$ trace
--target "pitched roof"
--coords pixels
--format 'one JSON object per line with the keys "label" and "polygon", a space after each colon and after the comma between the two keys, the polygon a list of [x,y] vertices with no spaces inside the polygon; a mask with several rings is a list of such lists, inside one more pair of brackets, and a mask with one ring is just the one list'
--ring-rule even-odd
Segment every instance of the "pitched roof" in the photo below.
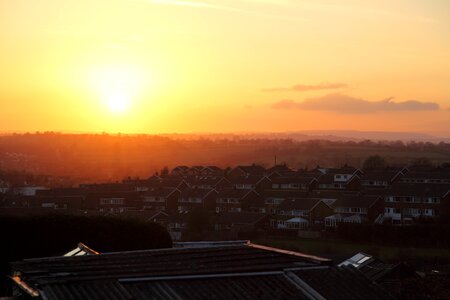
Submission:
{"label": "pitched roof", "polygon": [[18,276],[13,277],[14,283],[27,288],[29,293],[41,294],[47,300],[70,299],[127,299],[256,299],[260,298],[295,299],[341,299],[359,299],[363,294],[368,299],[390,299],[389,295],[355,269],[329,268],[330,260],[289,251],[249,243],[243,244],[221,244],[215,246],[178,248],[111,253],[88,256],[28,259],[10,264],[13,270]]}
{"label": "pitched roof", "polygon": [[319,177],[318,180],[319,184],[333,184],[335,183],[334,178],[334,174],[330,174],[328,173]]}
{"label": "pitched roof", "polygon": [[190,188],[183,190],[181,194],[181,198],[186,198],[190,197],[199,198],[203,198],[205,197],[212,192],[217,193],[214,189],[188,189]]}
{"label": "pitched roof", "polygon": [[386,191],[386,195],[399,196],[406,196],[429,197],[442,197],[450,191],[450,184],[417,184],[411,183],[413,184],[403,183],[395,183]]}
{"label": "pitched roof", "polygon": [[155,189],[153,190],[149,190],[144,193],[144,196],[151,197],[167,197],[173,193],[173,192],[180,191],[176,188],[170,187],[164,187],[162,188]]}
{"label": "pitched roof", "polygon": [[246,173],[248,174],[257,175],[261,175],[267,170],[263,167],[258,165],[239,165],[241,166],[237,166],[236,169],[240,169]]}
{"label": "pitched roof", "polygon": [[301,280],[316,291],[325,299],[347,300],[348,299],[364,299],[368,300],[375,299],[396,299],[382,288],[371,281],[355,268],[351,266],[349,267],[336,267],[325,269],[326,268],[307,269],[299,270],[294,272]]}
{"label": "pitched roof", "polygon": [[230,188],[226,188],[228,189],[223,189],[218,191],[218,198],[231,198],[240,199],[246,196],[247,194],[252,193],[257,193],[252,190],[240,189]]}
{"label": "pitched roof", "polygon": [[10,264],[15,272],[20,270],[22,279],[41,285],[62,282],[77,282],[89,280],[100,280],[134,278],[157,276],[173,276],[244,272],[271,271],[289,267],[312,266],[332,263],[327,259],[311,256],[296,252],[286,251],[249,243],[244,245],[238,245],[197,248],[176,248],[149,250],[108,253],[91,256],[69,257],[59,257],[27,259]]}
{"label": "pitched roof", "polygon": [[446,171],[431,171],[427,172],[421,171],[411,171],[402,176],[402,178],[415,179],[450,179],[450,172]]}
{"label": "pitched roof", "polygon": [[187,178],[186,177],[186,182],[191,186],[210,185],[214,186],[218,184],[220,181],[225,180],[227,180],[223,177],[208,177],[196,176],[192,176]]}
{"label": "pitched roof", "polygon": [[295,177],[291,176],[287,176],[285,177],[277,177],[271,178],[272,183],[279,184],[310,184],[312,181],[317,180],[313,177],[303,177],[297,176]]}
{"label": "pitched roof", "polygon": [[260,175],[251,175],[247,176],[243,176],[235,177],[229,179],[232,184],[256,184],[265,178],[267,178],[267,177]]}
{"label": "pitched roof", "polygon": [[289,211],[290,210],[300,210],[304,211],[313,209],[322,200],[319,198],[299,198],[295,199],[287,199],[282,202],[277,208],[277,210]]}
{"label": "pitched roof", "polygon": [[333,204],[332,206],[335,207],[357,207],[368,208],[372,206],[375,202],[381,198],[380,196],[372,195],[343,195],[342,197],[337,199]]}
{"label": "pitched roof", "polygon": [[389,182],[393,180],[396,176],[400,174],[400,172],[398,171],[367,171],[361,176],[361,180],[368,180],[381,181],[385,181]]}

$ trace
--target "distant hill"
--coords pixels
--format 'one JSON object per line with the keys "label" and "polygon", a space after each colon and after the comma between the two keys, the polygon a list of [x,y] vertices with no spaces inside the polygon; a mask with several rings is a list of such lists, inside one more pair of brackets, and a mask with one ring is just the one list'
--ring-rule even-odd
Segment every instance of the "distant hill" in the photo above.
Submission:
{"label": "distant hill", "polygon": [[361,141],[365,140],[380,141],[398,141],[409,142],[413,141],[420,142],[431,142],[435,143],[444,142],[450,142],[450,137],[440,137],[425,133],[409,132],[396,132],[374,131],[335,130],[306,130],[304,131],[280,132],[247,132],[225,133],[202,133],[180,134],[162,134],[161,136],[169,137],[175,139],[200,139],[204,138],[217,139],[233,138],[270,139],[291,139],[297,141],[318,140],[341,141]]}

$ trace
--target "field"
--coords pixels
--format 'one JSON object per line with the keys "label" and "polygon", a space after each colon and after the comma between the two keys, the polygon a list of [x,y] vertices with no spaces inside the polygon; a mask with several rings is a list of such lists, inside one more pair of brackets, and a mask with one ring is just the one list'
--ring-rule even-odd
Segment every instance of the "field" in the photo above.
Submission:
{"label": "field", "polygon": [[439,264],[446,264],[450,263],[450,249],[401,247],[386,246],[371,244],[357,243],[335,240],[311,239],[296,238],[274,239],[268,239],[264,238],[253,241],[260,244],[289,250],[302,252],[308,254],[326,257],[338,262],[350,257],[359,252],[363,252],[377,257],[387,262],[407,261],[415,265],[425,265],[430,266]]}

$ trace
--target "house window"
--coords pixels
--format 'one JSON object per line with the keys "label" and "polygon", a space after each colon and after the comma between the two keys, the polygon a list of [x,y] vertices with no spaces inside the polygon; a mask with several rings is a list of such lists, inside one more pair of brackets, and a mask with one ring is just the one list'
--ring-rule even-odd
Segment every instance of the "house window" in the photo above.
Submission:
{"label": "house window", "polygon": [[124,198],[101,198],[100,201],[101,204],[105,205],[109,204],[116,205],[123,205],[124,203]]}

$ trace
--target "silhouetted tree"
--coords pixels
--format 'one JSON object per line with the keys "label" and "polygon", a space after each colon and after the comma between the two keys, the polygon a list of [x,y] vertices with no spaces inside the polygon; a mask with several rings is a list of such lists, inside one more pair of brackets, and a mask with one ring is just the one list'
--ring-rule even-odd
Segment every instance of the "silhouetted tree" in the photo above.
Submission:
{"label": "silhouetted tree", "polygon": [[372,155],[374,156],[370,156],[364,161],[363,165],[363,169],[366,170],[370,170],[381,169],[386,167],[386,162],[384,158],[378,155]]}
{"label": "silhouetted tree", "polygon": [[413,166],[420,167],[431,167],[432,165],[431,161],[428,158],[424,157],[420,157],[411,161],[411,165]]}
{"label": "silhouetted tree", "polygon": [[166,166],[161,170],[160,175],[163,176],[168,176],[169,174],[169,168]]}

